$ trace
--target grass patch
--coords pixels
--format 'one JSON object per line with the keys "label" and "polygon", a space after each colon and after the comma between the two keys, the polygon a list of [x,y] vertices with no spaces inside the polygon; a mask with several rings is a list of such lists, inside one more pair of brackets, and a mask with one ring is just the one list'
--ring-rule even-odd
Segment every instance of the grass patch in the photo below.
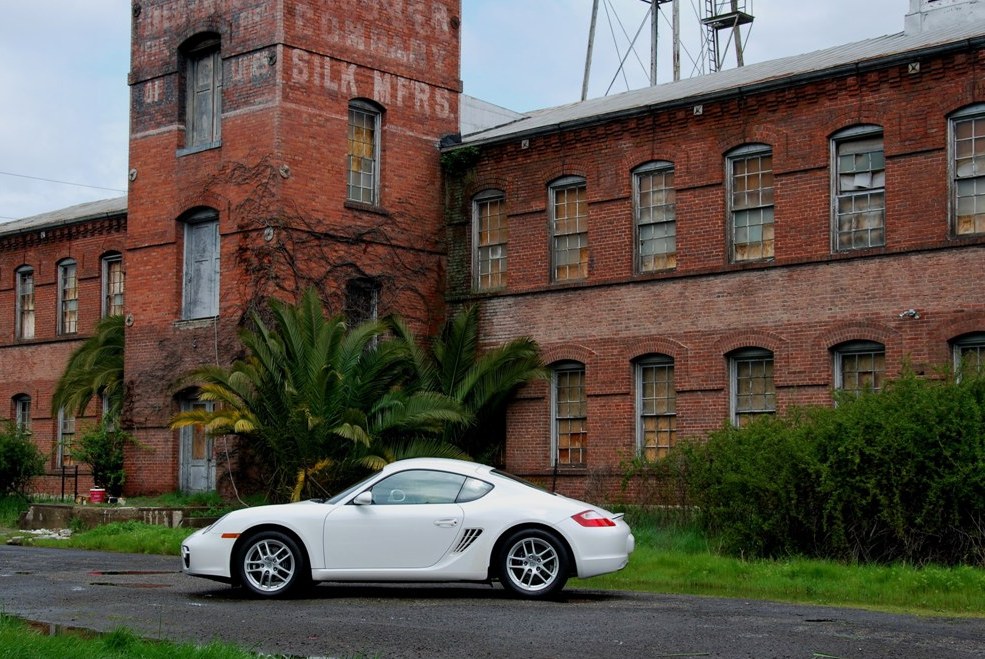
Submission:
{"label": "grass patch", "polygon": [[720,555],[700,530],[686,520],[668,524],[668,520],[638,511],[626,514],[638,542],[628,567],[619,572],[573,583],[589,588],[742,598],[864,608],[916,614],[985,617],[985,570],[968,566],[857,565],[793,557],[783,560],[750,560]]}
{"label": "grass patch", "polygon": [[80,657],[106,659],[137,657],[144,659],[256,659],[257,655],[228,644],[214,642],[200,646],[191,644],[150,641],[142,639],[129,630],[121,628],[106,634],[95,634],[87,632],[67,633],[51,635],[11,616],[0,614],[0,658],[37,659],[48,659],[52,657]]}
{"label": "grass patch", "polygon": [[127,553],[172,555],[179,556],[181,542],[196,529],[172,528],[132,521],[110,523],[88,530],[75,533],[68,539],[56,540],[35,539],[29,540],[32,546],[71,548]]}
{"label": "grass patch", "polygon": [[28,510],[30,504],[29,500],[23,497],[15,495],[0,496],[0,529],[5,528],[16,528],[19,522],[20,515]]}

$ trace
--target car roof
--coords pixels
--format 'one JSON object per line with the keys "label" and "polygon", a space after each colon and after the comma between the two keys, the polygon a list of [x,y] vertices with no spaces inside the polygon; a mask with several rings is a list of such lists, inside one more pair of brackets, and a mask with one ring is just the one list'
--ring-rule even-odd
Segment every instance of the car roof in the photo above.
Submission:
{"label": "car roof", "polygon": [[479,463],[456,459],[423,457],[424,458],[412,458],[396,461],[387,465],[383,470],[384,474],[411,468],[420,469],[432,469],[452,471],[462,473],[480,473],[485,474],[491,471],[491,467]]}

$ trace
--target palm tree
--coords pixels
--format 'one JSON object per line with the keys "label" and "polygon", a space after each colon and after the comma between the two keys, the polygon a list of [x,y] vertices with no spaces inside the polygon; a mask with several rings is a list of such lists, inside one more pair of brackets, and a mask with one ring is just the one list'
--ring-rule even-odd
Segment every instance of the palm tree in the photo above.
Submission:
{"label": "palm tree", "polygon": [[479,460],[485,462],[500,462],[505,431],[505,407],[519,387],[533,380],[548,377],[540,358],[538,345],[533,339],[522,337],[481,352],[479,338],[479,308],[471,304],[447,321],[440,335],[433,340],[429,351],[420,347],[412,334],[399,320],[393,322],[393,333],[403,341],[412,361],[414,372],[413,385],[421,390],[440,393],[458,402],[467,413],[467,421],[446,426],[444,439]]}
{"label": "palm tree", "polygon": [[260,464],[269,466],[269,493],[274,500],[295,499],[314,491],[320,483],[349,481],[356,470],[377,469],[387,462],[412,452],[461,456],[461,452],[435,441],[446,423],[464,423],[467,417],[457,402],[433,391],[411,391],[402,386],[409,370],[407,352],[402,341],[381,340],[388,326],[372,320],[349,330],[341,317],[326,319],[315,289],[309,289],[296,306],[272,300],[272,328],[253,313],[254,329],[240,334],[248,356],[229,367],[203,366],[190,375],[200,388],[200,398],[220,403],[212,411],[198,410],[182,412],[173,417],[172,428],[202,423],[211,434],[235,434],[245,440]]}
{"label": "palm tree", "polygon": [[80,417],[93,397],[102,396],[107,402],[108,408],[106,416],[111,419],[119,419],[122,411],[124,396],[124,340],[125,328],[123,315],[112,315],[103,318],[97,323],[93,334],[73,352],[53,394],[52,403],[54,409],[63,408]]}

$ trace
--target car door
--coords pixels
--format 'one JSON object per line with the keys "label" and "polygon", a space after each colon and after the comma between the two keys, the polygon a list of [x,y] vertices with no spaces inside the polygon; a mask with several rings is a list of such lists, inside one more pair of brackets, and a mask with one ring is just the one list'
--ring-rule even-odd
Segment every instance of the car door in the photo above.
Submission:
{"label": "car door", "polygon": [[396,473],[376,483],[367,491],[371,497],[364,494],[337,508],[326,517],[324,532],[325,565],[327,569],[374,570],[379,569],[423,569],[434,565],[448,552],[460,532],[464,515],[462,508],[455,501],[465,480],[464,476],[440,471],[416,469]]}

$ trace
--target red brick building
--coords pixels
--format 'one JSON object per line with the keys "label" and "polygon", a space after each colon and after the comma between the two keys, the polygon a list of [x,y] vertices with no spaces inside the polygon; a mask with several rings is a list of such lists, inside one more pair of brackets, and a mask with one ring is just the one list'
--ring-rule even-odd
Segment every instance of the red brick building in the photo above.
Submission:
{"label": "red brick building", "polygon": [[973,3],[912,0],[905,33],[543,111],[497,128],[465,136],[451,151],[466,165],[449,175],[448,188],[457,200],[450,212],[449,300],[481,302],[484,339],[492,344],[529,334],[540,343],[554,379],[528,388],[509,413],[506,464],[516,474],[557,479],[559,488],[580,495],[589,484],[618,482],[620,463],[637,455],[660,457],[683,438],[697,438],[722,425],[804,404],[831,405],[833,389],[877,388],[908,364],[922,374],[963,359],[979,360],[985,348],[985,80],[985,24]]}
{"label": "red brick building", "polygon": [[[980,284],[985,254],[985,15],[969,0],[913,0],[904,33],[516,117],[459,95],[459,0],[409,0],[387,3],[147,0],[133,6],[129,199],[30,218],[0,228],[0,356],[5,374],[0,390],[12,418],[27,419],[54,472],[72,428],[50,406],[50,392],[71,350],[86,336],[114,291],[114,273],[125,274],[127,416],[140,442],[127,457],[129,493],[221,488],[228,445],[201,432],[168,430],[173,412],[200,403],[180,376],[198,364],[228,363],[238,352],[235,332],[268,295],[290,297],[315,285],[332,308],[355,319],[395,311],[420,332],[435,330],[449,306],[478,301],[487,345],[528,334],[540,343],[554,378],[526,388],[509,411],[506,468],[522,475],[557,478],[559,489],[581,495],[590,487],[614,488],[624,461],[636,455],[657,458],[682,439],[798,404],[832,404],[832,390],[878,387],[908,364],[923,373],[985,352],[985,298]],[[29,301],[36,335],[24,336]],[[75,333],[65,333],[76,300]],[[471,126],[455,145],[446,137]],[[73,261],[78,293],[68,284]]]}

